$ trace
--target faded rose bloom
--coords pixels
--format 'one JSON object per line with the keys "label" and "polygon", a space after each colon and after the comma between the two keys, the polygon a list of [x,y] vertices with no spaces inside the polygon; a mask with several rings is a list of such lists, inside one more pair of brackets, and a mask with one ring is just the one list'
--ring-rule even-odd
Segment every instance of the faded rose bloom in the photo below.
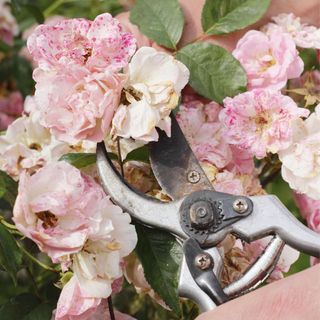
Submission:
{"label": "faded rose bloom", "polygon": [[279,157],[282,162],[282,178],[289,183],[290,187],[300,193],[307,194],[311,199],[320,200],[320,120],[320,105],[318,105],[313,113],[304,121],[302,119],[298,119],[294,122],[292,127],[293,135],[293,140],[289,147],[279,153]]}
{"label": "faded rose bloom", "polygon": [[294,42],[286,33],[276,32],[278,33],[273,33],[269,36],[259,31],[251,30],[245,34],[243,38],[240,39],[233,53],[236,59],[238,59],[246,71],[248,79],[248,89],[259,88],[266,88],[279,90],[285,86],[288,79],[298,78],[303,71],[304,67],[302,59],[300,58]]}
{"label": "faded rose bloom", "polygon": [[[80,287],[79,282],[75,276],[73,276],[64,287],[61,293],[58,301],[57,308],[54,312],[52,320],[110,320],[110,316],[108,307],[106,299],[90,298],[83,295]],[[133,320],[135,319],[127,315],[121,313],[115,310],[115,315],[117,320]]]}
{"label": "faded rose bloom", "polygon": [[80,171],[68,163],[62,161],[60,162],[51,162],[31,176],[24,171],[20,176],[18,193],[13,212],[13,218],[18,230],[37,244],[40,250],[48,254],[51,258],[53,262],[59,262],[62,257],[80,251],[85,243],[92,228],[89,223],[92,216],[96,214],[98,203],[105,199],[105,194],[100,186],[87,176],[82,175]]}
{"label": "faded rose bloom", "polygon": [[11,92],[7,95],[3,95],[5,96],[0,95],[0,131],[5,130],[6,130],[9,125],[18,117],[20,116],[23,110],[23,98],[20,92],[16,91],[12,92]]}
{"label": "faded rose bloom", "polygon": [[230,147],[225,140],[222,134],[222,125],[217,117],[222,108],[217,103],[213,102],[206,104],[204,104],[198,100],[188,101],[182,104],[176,117],[182,130],[199,161],[205,161],[213,164],[219,168],[223,168],[228,164],[229,164],[232,158],[232,153]]}
{"label": "faded rose bloom", "polygon": [[34,71],[34,78],[37,82],[35,96],[39,111],[41,124],[48,129],[58,139],[73,144],[83,140],[87,140],[95,142],[99,142],[103,140],[109,131],[113,115],[119,103],[120,95],[126,76],[123,74],[117,74],[106,71],[102,73],[90,73],[87,69],[80,66],[69,66],[67,70],[57,70],[45,71],[39,68]]}
{"label": "faded rose bloom", "polygon": [[129,33],[122,32],[119,22],[108,13],[104,13],[96,17],[94,21],[90,21],[85,19],[69,19],[58,22],[56,25],[41,25],[36,28],[34,32],[29,38],[27,43],[30,53],[41,68],[46,70],[58,67],[62,68],[67,67],[71,64],[75,64],[80,66],[84,66],[91,71],[110,71],[115,72],[126,66],[136,48],[133,36]]}
{"label": "faded rose bloom", "polygon": [[18,34],[18,25],[15,19],[11,13],[10,5],[9,5],[7,0],[0,0],[0,39],[6,43],[10,45],[13,43],[13,37]]}
{"label": "faded rose bloom", "polygon": [[308,71],[304,73],[301,77],[290,82],[290,86],[288,91],[292,97],[292,94],[294,99],[302,104],[304,98],[305,102],[305,107],[311,106],[315,104],[320,103],[320,70],[314,70],[312,71]]}
{"label": "faded rose bloom", "polygon": [[[20,173],[24,170],[31,174],[48,162],[57,160],[63,155],[73,151],[70,146],[62,142],[58,141],[50,135],[50,132],[39,124],[35,114],[35,117],[31,116],[23,116],[14,121],[7,129],[6,133],[0,137],[0,169],[4,171],[16,180],[18,180]],[[26,100],[26,105],[29,106],[33,99],[29,96]]]}
{"label": "faded rose bloom", "polygon": [[275,23],[269,23],[262,28],[262,31],[269,35],[276,33],[288,33],[293,39],[297,46],[304,48],[313,48],[320,49],[320,29],[314,26],[309,25],[301,22],[299,17],[297,17],[292,13],[287,14],[283,13],[277,16],[271,18]]}
{"label": "faded rose bloom", "polygon": [[176,60],[170,55],[163,52],[157,52],[155,49],[147,47],[141,47],[133,57],[129,65],[129,78],[125,86],[124,101],[119,107],[113,119],[113,127],[112,131],[113,135],[127,138],[131,137],[135,139],[147,142],[158,140],[158,134],[155,127],[158,127],[166,132],[169,137],[171,133],[171,120],[169,116],[171,111],[177,106],[181,91],[187,83],[189,78],[189,71],[182,63]]}
{"label": "faded rose bloom", "polygon": [[[37,66],[37,62],[33,60],[33,59],[26,45],[20,50],[20,55],[30,62],[33,66],[35,69]],[[54,26],[58,24],[60,22],[66,19],[65,17],[56,15],[55,16],[51,16],[45,19],[44,24],[47,25]],[[28,39],[33,33],[38,26],[38,24],[35,24],[23,31],[22,35],[22,39],[26,41],[28,40]]]}
{"label": "faded rose bloom", "polygon": [[289,96],[282,95],[279,91],[256,89],[238,95],[233,98],[224,98],[224,104],[225,108],[221,111],[219,116],[220,120],[224,125],[224,136],[227,142],[235,145],[250,152],[258,158],[262,158],[266,156],[267,152],[275,153],[288,147],[292,140],[292,130],[291,125],[292,121],[300,117],[306,117],[309,113],[308,109],[298,108],[294,101]]}
{"label": "faded rose bloom", "polygon": [[73,256],[73,263],[71,267],[77,277],[83,295],[89,297],[102,298],[106,298],[112,293],[112,283],[122,276],[122,259],[126,256],[135,248],[137,241],[137,237],[134,226],[130,224],[131,220],[130,216],[126,213],[122,212],[121,208],[112,203],[109,198],[106,197],[97,203],[95,211],[91,214],[90,225],[90,232],[87,240],[82,250]]}

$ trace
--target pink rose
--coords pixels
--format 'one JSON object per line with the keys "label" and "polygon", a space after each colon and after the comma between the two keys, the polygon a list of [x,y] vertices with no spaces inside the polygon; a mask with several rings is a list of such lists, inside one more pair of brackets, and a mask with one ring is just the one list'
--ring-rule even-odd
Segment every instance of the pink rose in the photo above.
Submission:
{"label": "pink rose", "polygon": [[[75,275],[69,281],[64,287],[62,291],[58,301],[57,308],[55,311],[55,320],[110,320],[109,308],[106,299],[90,298],[84,296],[79,285],[79,283]],[[115,315],[117,320],[133,320],[135,319],[127,315],[121,313],[115,310]]]}
{"label": "pink rose", "polygon": [[307,222],[309,227],[313,230],[319,233],[320,233],[320,200],[315,200],[311,198],[304,194],[302,194],[295,193],[294,198],[300,210],[301,215],[305,218]]}
{"label": "pink rose", "polygon": [[232,155],[231,150],[222,135],[222,126],[218,118],[221,108],[217,103],[212,102],[205,104],[198,100],[191,101],[187,98],[185,103],[180,106],[179,112],[176,117],[186,137],[197,157],[201,161],[206,161],[213,164],[219,168],[223,168],[231,161]]}
{"label": "pink rose", "polygon": [[250,30],[239,41],[233,53],[236,59],[238,59],[246,71],[248,79],[248,89],[259,88],[282,89],[286,84],[288,79],[291,79],[299,77],[303,71],[304,67],[302,59],[300,58],[294,42],[291,37],[286,34],[281,32],[273,33],[269,36],[259,31]]}
{"label": "pink rose", "polygon": [[99,73],[89,73],[86,68],[79,66],[69,66],[67,70],[57,70],[45,71],[39,68],[34,71],[34,78],[37,82],[36,87],[35,97],[41,116],[41,123],[44,127],[48,128],[57,139],[70,143],[76,143],[81,140],[89,140],[95,142],[102,141],[108,132],[115,110],[119,104],[120,95],[126,76],[123,74],[112,73],[107,71]]}
{"label": "pink rose", "polygon": [[23,98],[20,92],[16,91],[9,93],[9,95],[5,96],[0,96],[0,131],[5,130],[6,130],[9,125],[18,117],[20,116],[23,110]]}
{"label": "pink rose", "polygon": [[86,176],[82,175],[80,171],[66,162],[51,162],[31,176],[25,172],[21,174],[19,184],[18,194],[13,212],[13,219],[19,231],[29,238],[36,242],[40,250],[46,253],[52,258],[53,262],[58,262],[62,256],[77,252],[82,248],[90,231],[89,219],[97,209],[97,204],[106,197],[101,187],[92,179]]}
{"label": "pink rose", "polygon": [[36,28],[34,32],[29,38],[27,43],[30,53],[41,68],[48,69],[59,66],[63,67],[70,64],[75,64],[83,66],[92,71],[103,70],[107,69],[117,71],[126,66],[136,47],[134,37],[129,33],[123,32],[118,21],[109,14],[105,13],[96,17],[94,21],[90,21],[85,19],[70,19],[61,21],[54,25],[41,25]]}
{"label": "pink rose", "polygon": [[225,108],[221,111],[219,116],[220,120],[224,125],[224,137],[228,143],[233,144],[252,153],[258,158],[262,158],[266,156],[267,152],[275,153],[288,147],[292,140],[292,134],[291,121],[301,117],[306,117],[310,112],[306,109],[297,107],[296,103],[289,97],[284,95],[277,91],[269,90],[257,89],[237,95],[233,98],[224,98],[224,104]]}

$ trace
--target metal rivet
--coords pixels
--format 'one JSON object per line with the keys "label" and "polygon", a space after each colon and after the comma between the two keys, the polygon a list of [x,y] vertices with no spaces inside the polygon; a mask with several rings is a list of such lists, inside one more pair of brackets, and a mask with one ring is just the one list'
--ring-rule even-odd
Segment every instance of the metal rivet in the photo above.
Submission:
{"label": "metal rivet", "polygon": [[197,267],[202,270],[206,270],[213,267],[214,264],[213,261],[212,257],[207,253],[200,253],[202,254],[198,254],[195,259],[195,263],[196,267]]}
{"label": "metal rivet", "polygon": [[192,170],[188,172],[187,177],[187,178],[189,182],[194,184],[198,182],[199,182],[201,177],[199,172],[195,170]]}
{"label": "metal rivet", "polygon": [[245,213],[248,209],[248,204],[246,200],[242,198],[238,198],[240,199],[236,199],[233,203],[233,208],[236,212],[240,214]]}

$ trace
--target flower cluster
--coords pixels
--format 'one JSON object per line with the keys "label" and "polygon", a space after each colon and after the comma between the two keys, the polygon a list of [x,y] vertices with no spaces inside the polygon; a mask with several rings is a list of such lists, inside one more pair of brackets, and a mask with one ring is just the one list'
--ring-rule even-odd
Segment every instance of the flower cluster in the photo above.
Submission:
{"label": "flower cluster", "polygon": [[61,263],[64,271],[70,269],[74,272],[72,278],[63,289],[55,316],[55,320],[66,319],[66,316],[87,315],[95,311],[99,304],[111,294],[113,282],[122,276],[121,265],[123,257],[127,256],[135,247],[137,239],[134,227],[130,223],[130,217],[117,206],[111,203],[110,199],[105,195],[100,185],[95,182],[91,177],[83,174],[77,169],[65,162],[52,162],[31,175],[25,172],[20,177],[18,196],[14,208],[14,221],[19,231],[36,243],[41,251],[45,252],[56,263]]}
{"label": "flower cluster", "polygon": [[[119,153],[114,166],[121,168],[126,181],[141,192],[165,202],[171,200],[161,188],[153,176],[150,164],[139,161],[123,161],[130,152],[158,139],[160,130],[171,136],[171,115],[173,111],[185,136],[214,189],[219,192],[250,196],[266,194],[265,185],[281,171],[282,177],[295,192],[295,198],[310,228],[320,233],[320,109],[319,70],[305,68],[299,48],[320,49],[320,29],[303,23],[292,14],[281,14],[259,30],[250,30],[238,41],[233,52],[228,54],[243,75],[247,77],[247,87],[225,96],[220,104],[198,95],[192,88],[185,88],[191,76],[190,85],[199,84],[204,78],[197,78],[205,69],[197,59],[188,63],[177,55],[181,61],[174,58],[182,43],[164,49],[143,35],[138,28],[130,23],[126,13],[119,15],[123,25],[108,13],[102,13],[92,21],[85,19],[65,19],[59,16],[49,18],[46,23],[30,29],[27,42],[28,52],[18,53],[33,60],[35,87],[34,95],[23,100],[22,95],[16,91],[17,84],[8,81],[6,91],[0,85],[0,131],[6,130],[0,137],[0,169],[18,183],[18,193],[13,209],[13,221],[18,233],[31,240],[56,264],[54,271],[61,272],[61,294],[52,319],[59,320],[91,320],[108,319],[108,297],[120,289],[124,275],[138,292],[145,293],[168,310],[165,297],[148,283],[141,261],[132,252],[137,244],[137,235],[129,215],[113,202],[102,188],[95,165],[82,163],[77,167],[65,161],[69,155],[93,158],[97,143],[104,142],[109,152]],[[247,244],[229,234],[218,246],[224,257],[222,283],[226,285],[238,278],[262,252],[270,238],[263,239]],[[11,47],[18,28],[4,0],[0,0],[0,39]],[[294,250],[286,246],[271,277],[271,281],[281,279],[300,255]],[[116,311],[117,320],[133,319]],[[215,91],[206,96],[214,97]],[[228,86],[222,80],[220,86]],[[196,46],[200,37],[191,46]]]}

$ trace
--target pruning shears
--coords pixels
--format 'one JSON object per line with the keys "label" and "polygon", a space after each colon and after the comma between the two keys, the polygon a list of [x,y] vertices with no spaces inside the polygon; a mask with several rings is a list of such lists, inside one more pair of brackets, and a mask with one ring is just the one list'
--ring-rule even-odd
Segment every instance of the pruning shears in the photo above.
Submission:
{"label": "pruning shears", "polygon": [[[184,256],[182,261],[179,282],[179,296],[191,299],[197,303],[202,311],[208,311],[227,301],[252,290],[261,284],[272,272],[277,263],[285,244],[305,253],[320,258],[320,235],[307,228],[292,215],[276,196],[272,195],[250,196],[238,196],[214,191],[212,185],[202,169],[186,140],[175,118],[172,115],[172,129],[171,138],[159,129],[159,141],[149,143],[150,161],[154,174],[164,192],[172,198],[172,202],[163,202],[143,194],[135,190],[127,183],[116,169],[109,157],[103,142],[97,145],[97,166],[103,187],[113,200],[117,204],[135,220],[148,227],[164,229],[174,235],[183,248]],[[220,283],[221,274],[223,266],[223,259],[217,246],[229,233],[247,242],[250,242],[268,236],[273,237],[261,255],[240,278],[223,288]]]}

